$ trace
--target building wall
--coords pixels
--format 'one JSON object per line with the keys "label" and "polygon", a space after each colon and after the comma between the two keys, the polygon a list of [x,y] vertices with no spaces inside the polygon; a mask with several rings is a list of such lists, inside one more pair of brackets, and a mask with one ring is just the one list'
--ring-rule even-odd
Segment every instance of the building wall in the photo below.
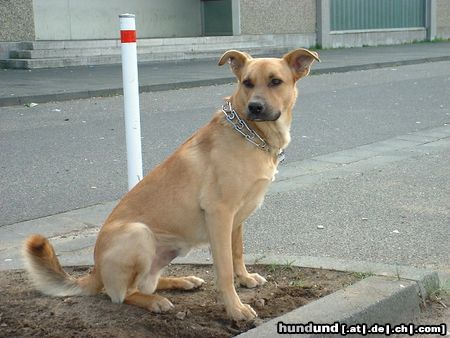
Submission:
{"label": "building wall", "polygon": [[36,40],[116,39],[119,35],[119,14],[128,13],[136,14],[137,33],[139,38],[197,36],[201,35],[201,19],[200,0],[111,0],[107,1],[101,0],[33,0],[33,5],[35,21],[35,30]]}
{"label": "building wall", "polygon": [[316,29],[316,0],[240,0],[240,12],[241,34],[283,34],[290,33],[294,34],[311,33],[315,33]]}
{"label": "building wall", "polygon": [[34,40],[34,26],[33,13],[32,0],[0,0],[0,41],[11,41],[30,40]]}
{"label": "building wall", "polygon": [[350,32],[344,33],[336,33],[332,32],[330,35],[329,43],[326,47],[336,48],[357,47],[369,46],[386,45],[391,45],[409,43],[416,41],[426,41],[427,33],[425,28],[419,29],[383,31],[379,32],[375,31],[359,32],[354,33]]}
{"label": "building wall", "polygon": [[437,37],[439,38],[450,39],[450,1],[448,0],[437,0],[437,5],[436,3],[437,8],[436,12],[437,20]]}

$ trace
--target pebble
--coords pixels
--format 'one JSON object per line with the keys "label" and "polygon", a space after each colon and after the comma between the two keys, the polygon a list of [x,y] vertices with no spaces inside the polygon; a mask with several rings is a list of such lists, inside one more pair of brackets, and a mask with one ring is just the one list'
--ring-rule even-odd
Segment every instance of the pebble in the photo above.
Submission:
{"label": "pebble", "polygon": [[324,229],[324,226],[322,225],[318,225],[317,228],[320,229]]}
{"label": "pebble", "polygon": [[177,319],[184,320],[186,316],[186,312],[185,311],[181,311],[179,312],[175,315]]}
{"label": "pebble", "polygon": [[75,299],[71,298],[66,298],[62,301],[64,301],[64,303],[71,304],[76,304],[77,302]]}
{"label": "pebble", "polygon": [[261,299],[257,299],[255,302],[255,306],[259,308],[261,308],[265,306],[265,301],[262,297]]}

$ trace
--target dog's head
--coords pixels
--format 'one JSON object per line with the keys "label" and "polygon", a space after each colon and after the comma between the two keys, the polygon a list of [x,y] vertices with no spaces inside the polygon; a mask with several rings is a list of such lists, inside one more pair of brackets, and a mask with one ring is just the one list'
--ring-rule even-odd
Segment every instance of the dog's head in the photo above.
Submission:
{"label": "dog's head", "polygon": [[296,49],[286,54],[281,58],[253,58],[248,54],[240,51],[232,50],[225,52],[218,62],[219,66],[229,62],[232,71],[238,79],[238,86],[237,91],[234,96],[234,108],[245,115],[247,119],[257,122],[274,121],[284,117],[290,119],[291,111],[297,97],[296,82],[301,78],[309,74],[311,64],[316,60],[320,61],[317,53],[304,49]]}

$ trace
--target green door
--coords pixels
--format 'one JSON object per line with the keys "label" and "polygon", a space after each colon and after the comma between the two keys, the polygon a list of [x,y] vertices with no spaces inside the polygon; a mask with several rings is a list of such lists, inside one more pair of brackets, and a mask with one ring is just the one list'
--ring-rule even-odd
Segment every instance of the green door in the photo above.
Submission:
{"label": "green door", "polygon": [[203,26],[203,35],[208,36],[233,35],[232,28],[232,7],[231,0],[202,0]]}

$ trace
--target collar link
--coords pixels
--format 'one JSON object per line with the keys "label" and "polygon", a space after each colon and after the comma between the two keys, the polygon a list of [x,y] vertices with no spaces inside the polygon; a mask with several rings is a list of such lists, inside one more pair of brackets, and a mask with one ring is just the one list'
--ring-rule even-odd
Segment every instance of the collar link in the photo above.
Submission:
{"label": "collar link", "polygon": [[[230,101],[226,101],[222,106],[222,111],[225,116],[227,121],[232,125],[234,130],[241,134],[246,140],[255,146],[263,151],[271,153],[270,152],[272,148],[257,132],[250,128],[246,122],[240,118],[236,111],[233,108]],[[285,158],[285,152],[281,148],[277,156],[279,163],[283,162]]]}

